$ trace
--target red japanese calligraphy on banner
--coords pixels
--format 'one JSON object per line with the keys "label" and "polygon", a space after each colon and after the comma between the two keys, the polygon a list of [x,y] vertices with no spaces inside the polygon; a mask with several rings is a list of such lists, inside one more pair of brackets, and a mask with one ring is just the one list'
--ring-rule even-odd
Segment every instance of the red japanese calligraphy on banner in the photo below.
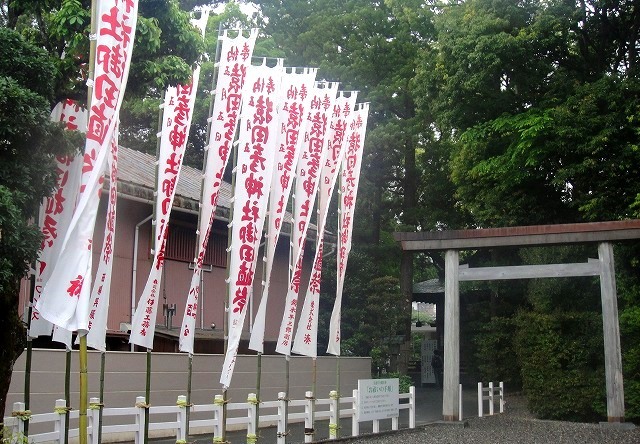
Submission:
{"label": "red japanese calligraphy on banner", "polygon": [[96,59],[85,149],[79,200],[64,241],[59,263],[56,267],[36,306],[44,318],[68,330],[77,330],[81,333],[87,333],[89,320],[89,304],[91,284],[91,247],[103,176],[115,126],[128,76],[136,25],[138,1],[133,0],[106,0],[100,2],[97,13]]}
{"label": "red japanese calligraphy on banner", "polygon": [[216,208],[224,171],[228,162],[229,152],[235,136],[247,69],[250,64],[258,29],[252,29],[247,37],[240,31],[235,38],[230,38],[228,29],[222,35],[221,58],[218,64],[218,76],[216,86],[215,100],[210,121],[210,133],[205,155],[205,165],[202,186],[202,200],[200,210],[198,232],[198,250],[194,259],[195,265],[186,302],[179,340],[179,351],[193,353],[194,335],[197,315],[200,279],[204,257],[208,243],[212,225],[214,221]]}
{"label": "red japanese calligraphy on banner", "polygon": [[347,145],[346,131],[356,102],[357,92],[340,93],[333,106],[330,126],[325,142],[326,157],[322,167],[319,188],[319,200],[317,246],[310,279],[307,288],[303,307],[297,329],[292,352],[312,357],[317,357],[317,341],[318,313],[322,267],[323,240],[330,201],[336,181],[338,167],[344,156],[345,149]]}
{"label": "red japanese calligraphy on banner", "polygon": [[250,67],[243,95],[242,117],[238,142],[238,158],[236,168],[236,180],[232,224],[232,235],[229,265],[229,336],[228,345],[220,381],[223,386],[228,387],[232,376],[234,363],[247,310],[247,305],[252,292],[259,246],[265,219],[268,198],[272,180],[277,138],[278,116],[276,108],[283,71],[281,61],[273,67],[269,67],[264,64]]}
{"label": "red japanese calligraphy on banner", "polygon": [[292,255],[294,268],[288,288],[282,322],[281,323],[276,351],[286,355],[290,355],[296,313],[297,309],[304,250],[304,244],[319,184],[322,166],[325,162],[327,150],[324,149],[325,138],[327,134],[333,106],[338,88],[338,83],[319,83],[313,90],[309,110],[306,114],[307,125],[303,137],[303,145],[297,167],[293,210],[292,241]]}
{"label": "red japanese calligraphy on banner", "polygon": [[347,146],[344,160],[342,162],[340,193],[338,254],[337,273],[337,285],[336,296],[330,322],[329,338],[327,352],[334,355],[340,355],[340,324],[342,291],[344,284],[345,274],[348,257],[351,247],[353,221],[360,174],[369,108],[368,103],[356,105],[356,111],[349,126],[347,137]]}
{"label": "red japanese calligraphy on banner", "polygon": [[278,129],[271,191],[269,198],[269,214],[264,262],[266,268],[264,285],[262,295],[250,338],[249,348],[261,352],[263,348],[266,313],[272,269],[275,252],[292,186],[302,144],[302,140],[299,136],[300,132],[304,130],[305,114],[309,107],[317,69],[304,68],[300,71],[288,68],[283,77],[281,92]]}
{"label": "red japanese calligraphy on banner", "polygon": [[89,318],[87,340],[88,346],[101,351],[106,351],[106,342],[107,320],[110,296],[116,222],[117,194],[117,183],[118,169],[117,165],[118,149],[117,127],[111,142],[110,156],[108,160],[109,172],[109,189],[107,213],[102,247],[96,274],[96,278],[91,293],[89,307]]}
{"label": "red japanese calligraphy on banner", "polygon": [[168,88],[165,97],[162,128],[160,134],[160,146],[157,172],[155,215],[154,260],[145,286],[139,298],[138,304],[132,320],[129,342],[152,350],[158,308],[157,295],[162,279],[162,273],[164,265],[165,249],[171,210],[182,165],[195,103],[195,94],[198,87],[192,83]]}
{"label": "red japanese calligraphy on banner", "polygon": [[[62,249],[62,244],[74,212],[80,181],[82,162],[82,156],[63,156],[56,158],[56,187],[51,197],[45,198],[41,204],[39,225],[43,238],[36,268],[34,295],[34,303],[39,300],[44,287],[47,283]],[[51,120],[65,122],[67,130],[86,131],[87,114],[86,110],[70,99],[57,104],[51,115]],[[37,309],[33,306],[28,333],[30,337],[46,336],[51,335],[53,325],[42,317]]]}

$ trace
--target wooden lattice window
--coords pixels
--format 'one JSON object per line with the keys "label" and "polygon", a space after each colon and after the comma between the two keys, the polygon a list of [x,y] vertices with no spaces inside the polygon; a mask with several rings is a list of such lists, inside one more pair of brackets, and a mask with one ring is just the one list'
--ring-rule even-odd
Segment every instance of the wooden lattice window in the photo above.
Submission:
{"label": "wooden lattice window", "polygon": [[[175,224],[170,224],[165,253],[166,259],[184,262],[193,262],[194,257],[196,250],[196,238],[195,227],[191,227]],[[226,268],[227,256],[226,250],[227,246],[227,233],[212,231],[209,240],[203,264]]]}

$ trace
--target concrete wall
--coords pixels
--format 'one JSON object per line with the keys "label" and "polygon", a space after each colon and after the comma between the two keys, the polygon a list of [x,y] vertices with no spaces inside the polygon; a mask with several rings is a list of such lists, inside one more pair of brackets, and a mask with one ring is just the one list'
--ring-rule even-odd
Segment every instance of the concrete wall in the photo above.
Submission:
{"label": "concrete wall", "polygon": [[[107,352],[105,370],[105,390],[104,403],[106,407],[129,407],[134,405],[136,396],[144,396],[146,375],[146,353],[116,352]],[[31,400],[30,409],[34,414],[52,412],[55,400],[64,398],[64,388],[66,353],[62,350],[35,349],[33,353],[31,380]],[[174,405],[179,395],[186,395],[188,374],[188,354],[152,353],[151,405]],[[219,379],[224,355],[193,355],[192,404],[212,403],[215,394],[222,394]],[[265,401],[277,399],[277,393],[285,390],[285,357],[272,355],[262,357],[261,399]],[[234,402],[241,402],[247,399],[247,394],[255,391],[256,381],[257,357],[240,355],[237,361],[229,397]],[[340,377],[341,393],[350,396],[353,389],[357,388],[357,379],[370,379],[370,358],[341,357],[340,362]],[[313,370],[312,358],[293,356],[290,362],[290,399],[303,399],[305,391],[311,390]],[[336,383],[336,357],[318,357],[317,362],[317,397],[327,398],[330,390],[334,390]],[[24,400],[24,384],[25,352],[14,367],[5,416],[10,415],[13,403]],[[100,353],[90,351],[88,362],[89,397],[99,397]],[[77,410],[79,403],[78,352],[72,353],[71,374],[71,406]]]}

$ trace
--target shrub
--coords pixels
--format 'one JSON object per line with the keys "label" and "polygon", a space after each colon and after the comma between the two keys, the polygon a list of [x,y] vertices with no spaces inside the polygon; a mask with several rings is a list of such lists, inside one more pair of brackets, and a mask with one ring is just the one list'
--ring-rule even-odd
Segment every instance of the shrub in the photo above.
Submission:
{"label": "shrub", "polygon": [[521,369],[523,388],[532,412],[541,418],[580,421],[589,421],[601,419],[605,416],[605,389],[601,317],[593,312],[567,312],[539,313],[522,311],[517,315],[518,328],[515,340],[515,349]]}
{"label": "shrub", "polygon": [[383,375],[379,378],[375,379],[392,379],[396,378],[399,379],[399,393],[408,393],[411,386],[412,386],[413,382],[410,376],[406,375],[402,375],[397,372],[392,372]]}

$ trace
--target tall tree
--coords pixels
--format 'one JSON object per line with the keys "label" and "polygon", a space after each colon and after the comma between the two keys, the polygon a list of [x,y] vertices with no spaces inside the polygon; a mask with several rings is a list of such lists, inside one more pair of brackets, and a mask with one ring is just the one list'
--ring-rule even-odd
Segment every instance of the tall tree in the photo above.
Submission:
{"label": "tall tree", "polygon": [[[417,163],[417,152],[429,138],[423,135],[425,128],[416,114],[415,97],[411,83],[414,76],[420,44],[431,37],[431,12],[421,1],[376,1],[352,0],[348,1],[322,0],[311,2],[265,1],[260,3],[262,14],[269,19],[264,25],[265,31],[285,52],[288,64],[293,66],[310,65],[319,67],[319,78],[343,82],[340,89],[361,91],[357,100],[371,102],[368,130],[354,233],[355,249],[366,250],[374,264],[382,271],[389,268],[386,264],[391,257],[397,257],[397,251],[390,255],[390,251],[397,248],[390,240],[390,233],[400,224],[413,229],[419,226],[418,191],[421,179]],[[409,342],[410,298],[405,296],[403,300],[407,344]],[[398,269],[396,263],[394,273],[397,277]]]}
{"label": "tall tree", "polygon": [[[640,164],[638,115],[640,103],[637,74],[639,15],[637,2],[549,1],[470,0],[443,5],[434,20],[437,32],[434,42],[422,48],[422,64],[414,81],[421,92],[418,104],[421,113],[432,115],[441,139],[449,142],[448,167],[455,192],[455,202],[470,216],[472,225],[488,227],[623,219],[638,216],[640,189]],[[529,286],[519,317],[506,323],[518,329],[516,347],[521,358],[538,355],[550,344],[532,339],[530,326],[544,321],[547,335],[571,343],[575,359],[554,355],[551,367],[520,362],[525,390],[535,390],[536,380],[554,377],[550,367],[564,369],[563,380],[555,387],[577,402],[542,406],[549,400],[532,399],[539,413],[552,417],[589,417],[600,413],[596,405],[602,403],[600,386],[589,390],[575,384],[576,374],[595,382],[601,376],[588,369],[601,366],[599,344],[586,340],[583,327],[599,317],[598,301],[589,298],[590,283],[563,287],[533,281]],[[632,314],[637,312],[637,280],[631,277],[622,284],[621,313],[625,363],[625,375],[637,389],[633,341],[625,338],[637,337],[638,325]],[[625,254],[619,268],[637,271],[637,255]],[[638,394],[627,392],[635,416]],[[546,353],[567,353],[563,347],[547,347]],[[556,260],[573,256],[573,252],[552,255]],[[579,412],[570,410],[577,405],[582,401]],[[504,321],[496,318],[495,326]]]}
{"label": "tall tree", "polygon": [[18,315],[18,297],[20,281],[36,258],[41,239],[38,227],[31,223],[37,212],[42,196],[48,193],[55,182],[55,163],[52,155],[64,155],[72,150],[72,140],[65,135],[62,127],[49,122],[50,104],[53,96],[56,73],[55,65],[44,50],[28,43],[15,31],[0,26],[0,113],[3,117],[0,121],[0,323],[3,327],[0,337],[0,411],[4,412],[13,364],[22,351],[26,338],[21,320]]}

